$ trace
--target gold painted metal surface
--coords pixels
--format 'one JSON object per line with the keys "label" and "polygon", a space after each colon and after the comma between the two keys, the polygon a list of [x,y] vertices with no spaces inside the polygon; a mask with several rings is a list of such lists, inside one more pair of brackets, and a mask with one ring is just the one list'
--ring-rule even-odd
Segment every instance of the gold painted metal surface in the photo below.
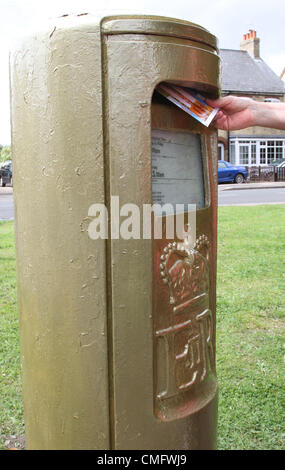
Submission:
{"label": "gold painted metal surface", "polygon": [[[217,390],[213,360],[214,356],[215,334],[214,326],[215,314],[216,211],[216,132],[212,130],[200,129],[204,136],[203,152],[208,178],[208,198],[212,202],[199,218],[198,230],[208,236],[211,244],[209,302],[212,314],[211,359],[210,390],[199,389],[207,398],[200,401],[201,408],[186,410],[174,416],[170,405],[171,420],[159,420],[157,410],[157,368],[163,365],[157,362],[156,334],[157,314],[163,315],[166,299],[161,305],[159,296],[156,301],[156,278],[153,266],[153,247],[150,240],[109,240],[112,266],[110,273],[108,294],[111,298],[110,325],[112,329],[112,347],[113,351],[111,404],[113,412],[113,447],[118,449],[199,449],[215,447],[215,413]],[[118,35],[107,35],[104,46],[106,115],[109,119],[106,128],[106,155],[109,167],[110,195],[120,195],[120,204],[131,202],[142,208],[143,203],[152,203],[151,164],[151,128],[195,130],[197,126],[192,119],[181,111],[169,106],[164,110],[152,106],[152,97],[155,85],[163,80],[186,84],[206,90],[214,95],[218,94],[218,57],[214,52],[185,44],[185,40],[154,36],[126,37]],[[154,256],[160,252],[160,246],[154,246]],[[184,400],[182,405],[190,403]]]}
{"label": "gold painted metal surface", "polygon": [[107,347],[105,244],[103,240],[95,243],[88,236],[88,208],[95,202],[104,202],[104,193],[100,29],[96,24],[68,28],[57,23],[56,28],[27,40],[12,54],[11,59],[13,174],[14,184],[19,306],[21,339],[26,440],[28,449],[105,449],[109,447],[108,353]]}
{"label": "gold painted metal surface", "polygon": [[[214,363],[215,349],[215,316],[217,145],[216,131],[202,128],[180,110],[151,102],[155,86],[163,80],[195,87],[214,97],[218,95],[219,63],[214,38],[205,30],[192,24],[158,17],[95,19],[87,16],[62,20],[49,31],[27,41],[11,55],[12,115],[15,205],[21,345],[27,442],[28,448],[105,449],[203,449],[215,447],[216,410],[217,400]],[[156,264],[166,241],[155,244],[150,240],[91,240],[88,236],[88,208],[95,203],[105,203],[110,210],[111,195],[119,195],[121,207],[124,203],[152,204],[151,155],[151,128],[184,130],[203,133],[202,146],[207,206],[198,213],[198,238],[203,235],[209,242],[209,283],[205,308],[211,311],[211,323],[206,319],[206,350],[209,366],[206,372],[207,387],[196,386],[200,406],[193,407],[194,394],[187,393],[173,403],[163,403],[164,417],[160,413],[157,369],[162,366],[158,361],[156,340],[163,311],[169,309],[169,292],[160,290],[161,272]]]}
{"label": "gold painted metal surface", "polygon": [[196,24],[182,20],[164,17],[142,16],[123,16],[121,17],[105,18],[102,24],[102,29],[105,34],[128,34],[132,33],[148,35],[149,34],[154,35],[189,39],[208,45],[217,50],[217,38],[204,28]]}

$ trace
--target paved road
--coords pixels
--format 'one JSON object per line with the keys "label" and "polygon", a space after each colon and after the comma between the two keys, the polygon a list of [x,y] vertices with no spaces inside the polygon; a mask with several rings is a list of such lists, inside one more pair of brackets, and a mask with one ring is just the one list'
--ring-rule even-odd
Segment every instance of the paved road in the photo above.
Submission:
{"label": "paved road", "polygon": [[243,189],[233,189],[235,188],[225,190],[219,186],[218,200],[220,206],[231,205],[247,205],[270,204],[278,204],[282,203],[285,204],[285,188],[273,188]]}
{"label": "paved road", "polygon": [[0,221],[3,220],[10,220],[14,218],[13,196],[14,195],[9,192],[5,192],[4,194],[1,190],[0,197]]}

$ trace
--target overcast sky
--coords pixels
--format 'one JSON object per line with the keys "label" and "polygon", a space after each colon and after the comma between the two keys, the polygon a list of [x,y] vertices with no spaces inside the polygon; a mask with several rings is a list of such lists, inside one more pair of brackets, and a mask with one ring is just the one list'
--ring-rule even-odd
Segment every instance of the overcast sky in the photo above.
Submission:
{"label": "overcast sky", "polygon": [[243,34],[247,33],[249,29],[255,29],[261,41],[261,56],[273,70],[279,76],[285,66],[284,30],[285,20],[285,9],[284,0],[196,0],[135,0],[73,0],[48,0],[44,2],[37,0],[0,0],[0,18],[1,22],[0,37],[0,61],[1,65],[0,82],[0,144],[10,144],[9,86],[8,71],[8,50],[14,39],[39,28],[39,24],[50,18],[56,17],[68,13],[94,12],[96,8],[103,9],[119,9],[121,13],[136,13],[153,14],[180,18],[200,24],[218,37],[220,48],[238,49]]}

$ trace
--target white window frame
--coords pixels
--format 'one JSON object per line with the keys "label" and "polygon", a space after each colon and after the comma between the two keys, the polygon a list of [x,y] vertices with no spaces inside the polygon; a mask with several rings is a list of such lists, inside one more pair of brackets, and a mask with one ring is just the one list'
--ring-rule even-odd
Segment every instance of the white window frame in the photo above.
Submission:
{"label": "white window frame", "polygon": [[[274,146],[270,147],[274,149],[274,159],[279,158],[285,158],[285,138],[278,138],[278,136],[272,138],[256,138],[258,139],[250,138],[230,138],[230,148],[231,150],[231,145],[235,144],[235,162],[232,163],[236,165],[255,166],[270,166],[270,161],[268,164],[268,149],[269,147],[268,142],[274,141]],[[249,155],[249,160],[248,164],[240,163],[240,147],[248,145]],[[252,164],[252,145],[250,144],[255,144],[256,148],[256,162]],[[260,155],[261,149],[265,149],[265,156],[266,160],[264,164],[260,162]],[[276,148],[282,148],[282,156],[276,155]],[[277,146],[276,143],[278,142],[282,142],[282,145]],[[230,163],[231,161],[231,154],[229,158]]]}

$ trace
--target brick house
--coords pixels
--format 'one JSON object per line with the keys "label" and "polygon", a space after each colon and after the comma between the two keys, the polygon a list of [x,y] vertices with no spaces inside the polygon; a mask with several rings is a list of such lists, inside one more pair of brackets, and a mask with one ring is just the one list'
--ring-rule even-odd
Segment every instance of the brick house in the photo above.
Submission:
{"label": "brick house", "polygon": [[[285,101],[285,85],[281,78],[276,75],[264,61],[260,58],[260,39],[256,37],[256,32],[250,29],[249,33],[245,34],[240,45],[240,50],[221,49],[220,53],[222,64],[222,96],[233,94],[231,95],[249,97],[259,101]],[[236,165],[257,166],[265,166],[270,164],[272,160],[285,156],[285,132],[274,129],[258,127],[252,127],[236,131],[219,131],[219,158],[227,160]]]}

